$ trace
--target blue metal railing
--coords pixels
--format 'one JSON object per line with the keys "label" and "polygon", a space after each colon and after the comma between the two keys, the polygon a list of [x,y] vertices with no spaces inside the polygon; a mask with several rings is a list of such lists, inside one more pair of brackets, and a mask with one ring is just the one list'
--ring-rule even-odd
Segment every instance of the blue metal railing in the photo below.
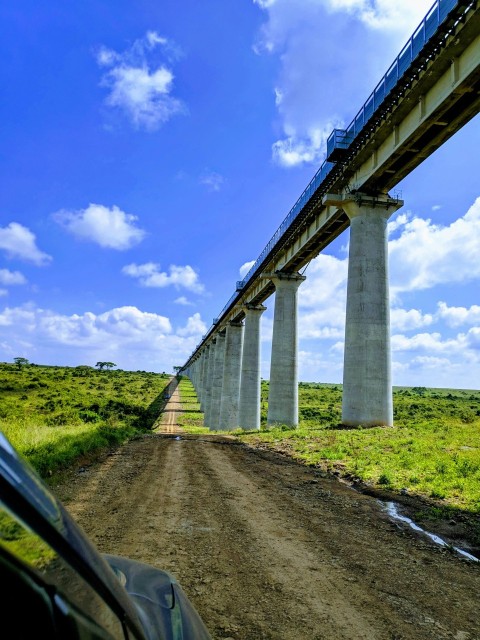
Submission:
{"label": "blue metal railing", "polygon": [[[337,162],[348,150],[352,143],[382,104],[389,93],[394,89],[398,82],[418,57],[425,46],[453,10],[460,4],[460,0],[436,0],[424,18],[353,120],[345,130],[334,129],[327,141],[327,149],[326,158],[259,256],[244,278],[236,283],[236,290],[224,307],[216,320],[221,319],[226,312],[261,268],[265,260],[288,230],[301,212],[325,180]],[[465,8],[465,13],[474,2],[470,2]],[[203,339],[209,335],[215,326],[212,326]]]}

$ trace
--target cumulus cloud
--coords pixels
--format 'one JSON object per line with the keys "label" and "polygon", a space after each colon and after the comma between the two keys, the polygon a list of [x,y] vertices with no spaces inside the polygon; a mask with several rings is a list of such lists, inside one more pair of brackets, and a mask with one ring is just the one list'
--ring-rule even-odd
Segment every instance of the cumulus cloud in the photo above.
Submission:
{"label": "cumulus cloud", "polygon": [[[120,53],[105,47],[100,47],[97,53],[97,63],[103,68],[108,68],[101,80],[101,85],[109,90],[105,103],[110,107],[118,109],[125,113],[135,127],[151,131],[157,129],[175,115],[186,111],[184,103],[172,95],[174,76],[170,65],[177,51],[174,45],[154,31],[148,31],[143,38],[136,40],[131,47]],[[167,58],[161,61],[157,59],[160,52]]]}
{"label": "cumulus cloud", "polygon": [[401,331],[412,330],[431,325],[435,320],[435,316],[431,314],[423,314],[420,310],[414,309],[407,310],[402,308],[395,308],[391,310],[391,326],[392,330],[397,330]]}
{"label": "cumulus cloud", "polygon": [[438,308],[437,317],[445,322],[449,327],[457,327],[461,325],[476,324],[480,325],[480,306],[476,305],[472,305],[470,308],[462,307],[450,307],[444,302],[442,301],[438,303]]}
{"label": "cumulus cloud", "polygon": [[6,307],[0,313],[0,352],[9,359],[14,354],[22,353],[32,361],[49,361],[53,358],[62,363],[76,364],[93,363],[99,360],[110,359],[123,368],[158,370],[165,370],[175,364],[183,364],[202,334],[205,326],[198,313],[188,319],[186,326],[175,330],[167,317],[155,313],[142,311],[134,306],[118,307],[99,314],[89,312],[67,315],[30,304],[20,307]]}
{"label": "cumulus cloud", "polygon": [[0,269],[0,284],[5,286],[18,285],[26,284],[27,281],[23,274],[17,271],[11,271],[7,269]]}
{"label": "cumulus cloud", "polygon": [[193,303],[190,301],[184,296],[180,296],[174,300],[174,303],[177,304],[184,306],[193,306]]}
{"label": "cumulus cloud", "polygon": [[[306,281],[302,284],[299,290],[299,306],[305,308],[315,308],[317,312],[320,305],[324,305],[328,308],[337,307],[345,308],[347,278],[348,270],[348,260],[338,258],[328,254],[322,253],[311,262],[305,274],[307,277]],[[338,322],[334,320],[335,324]]]}
{"label": "cumulus cloud", "polygon": [[239,270],[240,276],[243,279],[247,274],[256,261],[252,260],[245,263],[241,266]]}
{"label": "cumulus cloud", "polygon": [[386,29],[391,31],[410,32],[417,26],[432,4],[429,0],[404,0],[400,3],[395,0],[324,0],[325,5],[331,12],[345,12],[355,17],[373,29]]}
{"label": "cumulus cloud", "polygon": [[171,265],[168,273],[160,270],[160,265],[156,263],[150,262],[139,265],[134,263],[127,265],[122,269],[122,273],[131,277],[137,278],[141,286],[162,288],[173,285],[177,288],[184,288],[196,293],[202,293],[205,287],[200,283],[198,275],[192,267],[188,265],[183,266]]}
{"label": "cumulus cloud", "polygon": [[273,92],[283,134],[272,146],[273,159],[282,166],[291,167],[306,163],[318,163],[325,155],[325,140],[333,128],[345,126],[344,117],[351,119],[377,83],[431,5],[431,0],[407,0],[401,3],[390,0],[253,0],[265,13],[266,19],[253,48],[259,55],[265,53],[279,56],[280,70]]}
{"label": "cumulus cloud", "polygon": [[7,227],[0,227],[0,249],[4,250],[9,258],[17,258],[24,261],[31,262],[36,265],[41,266],[49,263],[53,259],[49,255],[43,252],[36,246],[36,235],[26,227],[16,222],[12,222]]}
{"label": "cumulus cloud", "polygon": [[126,250],[142,241],[146,232],[134,225],[139,217],[124,212],[115,205],[110,208],[97,204],[90,204],[87,208],[76,211],[63,210],[53,215],[54,220],[63,226],[66,230],[79,238],[93,242],[103,247],[119,250]]}
{"label": "cumulus cloud", "polygon": [[205,334],[208,328],[206,324],[201,320],[200,313],[197,312],[189,318],[185,327],[178,330],[177,334],[181,336],[199,336]]}
{"label": "cumulus cloud", "polygon": [[431,220],[406,216],[402,217],[400,236],[389,242],[391,286],[391,290],[394,297],[401,292],[427,289],[439,284],[466,282],[480,278],[480,262],[478,258],[480,251],[480,198],[477,198],[466,214],[447,226],[433,224]]}

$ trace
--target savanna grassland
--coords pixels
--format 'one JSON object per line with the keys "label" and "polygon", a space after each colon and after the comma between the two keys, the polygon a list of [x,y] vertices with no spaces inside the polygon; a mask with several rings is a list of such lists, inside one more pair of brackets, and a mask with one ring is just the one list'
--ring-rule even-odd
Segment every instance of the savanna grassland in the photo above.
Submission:
{"label": "savanna grassland", "polygon": [[[248,433],[236,431],[231,434],[249,445],[271,448],[289,455],[305,464],[342,477],[366,487],[405,496],[417,496],[426,500],[421,515],[425,518],[450,519],[468,515],[476,542],[480,543],[480,391],[468,390],[430,389],[419,387],[394,389],[394,427],[347,429],[341,425],[341,385],[300,382],[299,387],[299,425],[296,430],[283,427],[267,428],[268,381],[262,381],[262,430]],[[165,404],[164,396],[170,376],[142,371],[98,370],[92,367],[56,367],[29,365],[20,366],[3,363],[0,367],[0,429],[43,476],[47,477],[93,451],[125,441],[152,428]],[[203,425],[203,414],[192,384],[187,378],[180,377],[179,392],[183,411],[178,417],[178,425],[188,432],[200,434],[209,431]]]}
{"label": "savanna grassland", "polygon": [[475,544],[480,544],[480,390],[429,389],[421,387],[394,388],[394,427],[386,427],[347,429],[341,425],[341,386],[317,383],[299,383],[299,426],[296,430],[284,427],[266,428],[268,382],[262,380],[262,428],[260,432],[237,435],[246,443],[265,446],[284,452],[305,463],[354,481],[366,487],[399,495],[416,496],[426,499],[417,516],[426,519],[453,519],[467,515]]}
{"label": "savanna grassland", "polygon": [[0,363],[0,429],[20,453],[27,458],[43,477],[48,477],[61,468],[69,465],[82,456],[107,446],[120,443],[150,429],[164,406],[163,394],[170,377],[166,374],[149,373],[144,371],[100,370],[88,366],[66,367],[31,365],[19,365]]}

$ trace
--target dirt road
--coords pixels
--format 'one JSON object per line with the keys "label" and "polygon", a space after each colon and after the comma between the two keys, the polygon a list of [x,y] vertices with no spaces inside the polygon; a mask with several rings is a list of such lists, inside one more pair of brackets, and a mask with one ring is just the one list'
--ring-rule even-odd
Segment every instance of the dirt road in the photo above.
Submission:
{"label": "dirt road", "polygon": [[106,455],[102,460],[71,472],[55,490],[101,551],[124,555],[169,570],[176,576],[216,639],[255,640],[421,640],[480,640],[480,563],[475,564],[443,550],[390,521],[375,499],[355,492],[337,481],[273,453],[253,450],[226,438],[173,434],[178,398],[174,393],[156,433],[140,438]]}

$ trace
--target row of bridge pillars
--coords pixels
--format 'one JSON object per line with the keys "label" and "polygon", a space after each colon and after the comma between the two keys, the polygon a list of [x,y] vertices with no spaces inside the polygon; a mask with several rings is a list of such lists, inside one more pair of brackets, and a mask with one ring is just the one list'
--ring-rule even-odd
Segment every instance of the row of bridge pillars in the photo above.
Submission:
{"label": "row of bridge pillars", "polygon": [[[393,425],[390,337],[387,226],[388,217],[404,203],[387,197],[356,196],[341,202],[341,207],[350,218],[350,237],[343,378],[342,423],[350,426]],[[244,307],[245,321],[228,323],[225,329],[216,333],[197,355],[184,372],[192,381],[204,412],[204,422],[211,430],[260,429],[261,380],[260,373],[260,319],[265,306],[248,304]],[[275,286],[275,297],[267,421],[267,425],[284,424],[292,427],[298,425],[298,328],[297,295],[299,286],[307,278],[297,273],[277,272],[268,276]]]}

